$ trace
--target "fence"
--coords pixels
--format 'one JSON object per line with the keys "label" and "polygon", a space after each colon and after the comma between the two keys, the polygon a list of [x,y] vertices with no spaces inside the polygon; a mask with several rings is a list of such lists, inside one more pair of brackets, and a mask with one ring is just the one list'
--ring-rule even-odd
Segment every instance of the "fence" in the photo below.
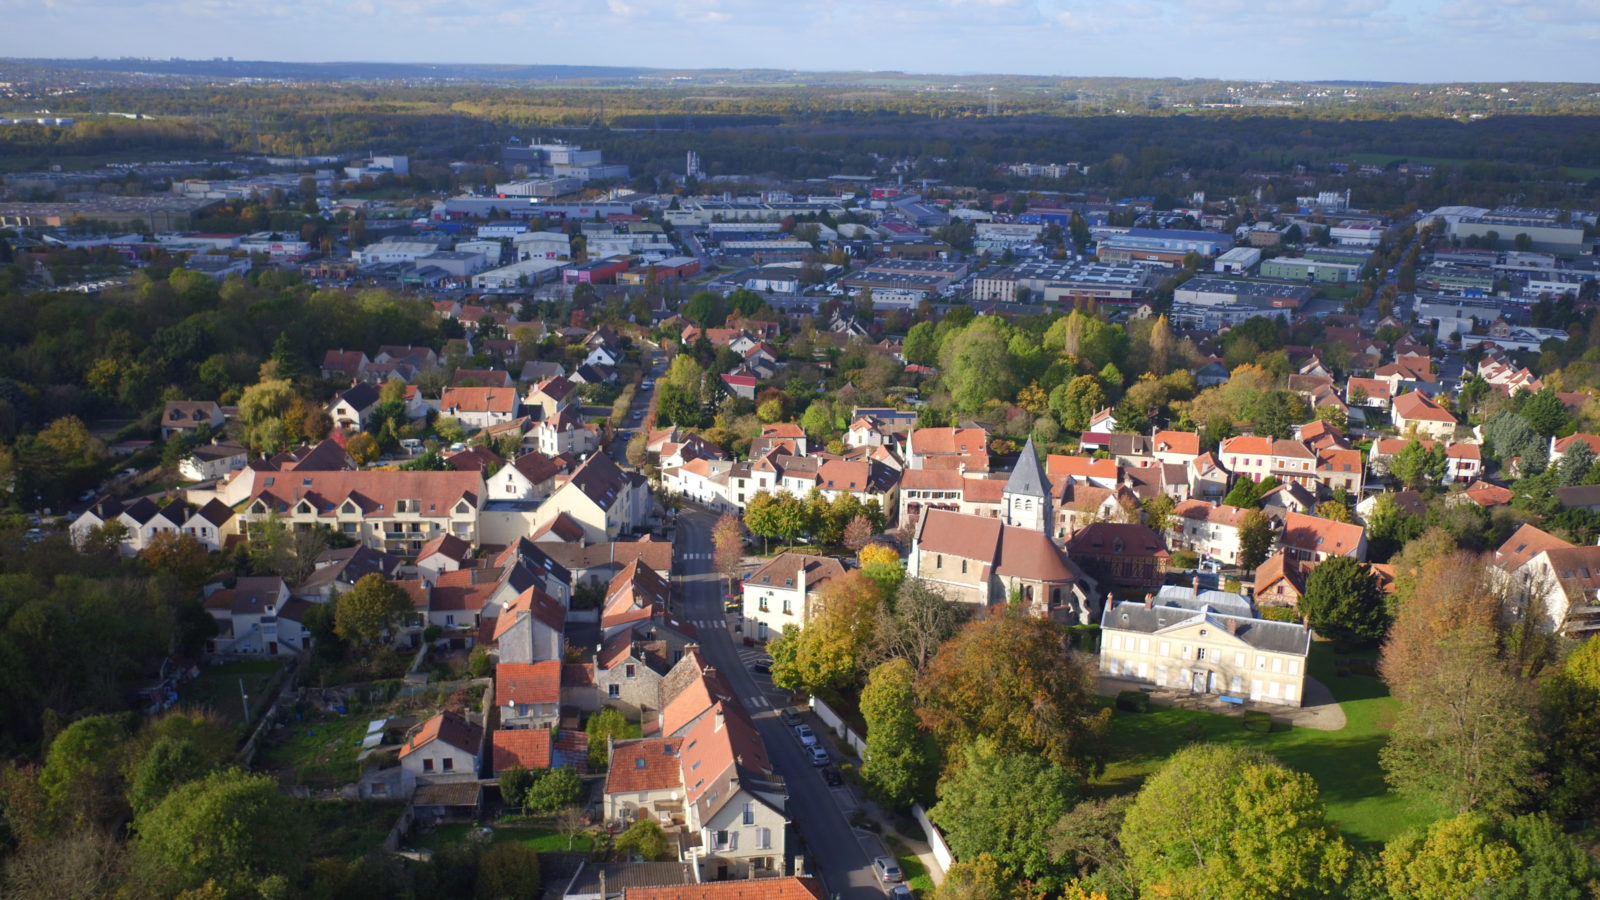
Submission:
{"label": "fence", "polygon": [[919,803],[914,803],[912,807],[913,816],[919,825],[923,828],[932,853],[941,866],[948,872],[954,861],[953,855],[944,840],[941,834],[928,818],[924,807]]}
{"label": "fence", "polygon": [[855,750],[864,760],[866,751],[866,742],[864,738],[848,726],[841,717],[822,700],[814,696],[810,699],[810,707],[829,728],[843,737],[847,744]]}
{"label": "fence", "polygon": [[247,768],[252,764],[260,743],[268,730],[281,713],[284,705],[293,702],[296,687],[303,670],[299,657],[293,657],[280,672],[280,676],[266,689],[269,699],[261,709],[245,742],[238,751],[238,757],[242,765]]}

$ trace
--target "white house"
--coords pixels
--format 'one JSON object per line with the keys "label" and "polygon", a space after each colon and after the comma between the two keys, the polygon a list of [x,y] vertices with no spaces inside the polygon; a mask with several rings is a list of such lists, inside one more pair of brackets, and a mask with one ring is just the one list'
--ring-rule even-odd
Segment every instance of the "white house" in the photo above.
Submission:
{"label": "white house", "polygon": [[411,733],[399,751],[402,795],[410,796],[419,784],[476,780],[483,747],[483,728],[457,713],[442,712],[426,720]]}
{"label": "white house", "polygon": [[1173,512],[1172,541],[1175,547],[1188,549],[1229,565],[1238,565],[1240,550],[1240,527],[1248,510],[1237,507],[1191,499],[1178,504]]}
{"label": "white house", "polygon": [[509,422],[520,414],[521,400],[515,388],[495,387],[448,387],[443,390],[439,404],[440,415],[457,419],[465,427],[480,429]]}
{"label": "white house", "polygon": [[842,576],[846,571],[837,559],[793,553],[783,553],[752,573],[742,584],[742,605],[744,617],[755,624],[757,640],[781,634],[786,625],[804,626],[810,615],[812,600],[818,589],[830,579]]}

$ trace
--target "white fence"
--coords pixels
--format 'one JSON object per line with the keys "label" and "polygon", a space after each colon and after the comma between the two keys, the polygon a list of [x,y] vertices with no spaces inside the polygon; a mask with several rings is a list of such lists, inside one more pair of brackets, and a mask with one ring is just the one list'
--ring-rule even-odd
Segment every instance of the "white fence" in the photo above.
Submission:
{"label": "white fence", "polygon": [[923,829],[927,837],[927,841],[935,858],[944,869],[948,872],[954,861],[953,855],[944,840],[942,835],[927,817],[926,811],[920,803],[913,803],[912,812],[915,819]]}
{"label": "white fence", "polygon": [[838,734],[864,759],[866,751],[866,743],[865,739],[844,723],[843,719],[824,702],[814,696],[810,700],[810,707],[828,727]]}

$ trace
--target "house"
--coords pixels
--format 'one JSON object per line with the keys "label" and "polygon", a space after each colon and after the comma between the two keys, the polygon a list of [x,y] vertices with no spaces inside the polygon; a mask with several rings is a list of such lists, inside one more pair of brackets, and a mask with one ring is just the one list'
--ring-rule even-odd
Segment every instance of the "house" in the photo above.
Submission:
{"label": "house", "polygon": [[1116,431],[1118,425],[1112,408],[1108,407],[1095,413],[1090,420],[1089,425],[1084,434],[1110,434]]}
{"label": "house", "polygon": [[952,600],[986,610],[1018,597],[1033,615],[1074,624],[1092,622],[1098,595],[1096,582],[1042,531],[1008,525],[997,519],[962,514],[941,509],[927,509],[918,519],[907,571],[940,586]]}
{"label": "house", "polygon": [[850,448],[861,447],[874,447],[892,445],[894,441],[891,431],[875,418],[870,416],[858,416],[847,429],[844,440],[845,446]]}
{"label": "house", "polygon": [[321,374],[323,378],[352,382],[358,379],[371,361],[363,351],[331,350],[326,351],[321,367]]}
{"label": "house", "polygon": [[380,393],[378,388],[369,383],[361,382],[340,393],[330,405],[327,410],[336,429],[348,431],[360,431],[365,430],[371,414],[380,401]]}
{"label": "house", "polygon": [[501,728],[512,730],[523,729],[547,729],[558,722],[561,697],[561,678],[562,662],[559,658],[532,663],[512,663],[501,661],[495,668],[495,703],[499,709]]}
{"label": "house", "polygon": [[1511,601],[1513,616],[1532,619],[1541,629],[1558,632],[1570,638],[1588,638],[1600,629],[1600,545],[1574,546],[1531,525],[1523,525],[1495,552],[1492,570]]}
{"label": "house", "polygon": [[985,472],[989,470],[988,433],[984,428],[917,428],[908,433],[906,448],[906,468],[912,470],[927,468],[960,468],[966,471]]}
{"label": "house", "polygon": [[1470,482],[1479,478],[1483,473],[1483,460],[1480,445],[1474,443],[1459,442],[1449,444],[1445,449],[1446,463],[1445,482]]}
{"label": "house", "polygon": [[1199,435],[1191,432],[1160,430],[1151,437],[1151,453],[1161,464],[1171,464],[1188,465],[1201,455],[1201,444]]}
{"label": "house", "polygon": [[1402,435],[1447,441],[1453,438],[1457,425],[1456,417],[1419,390],[1395,398],[1391,412],[1395,427]]}
{"label": "house", "polygon": [[478,513],[484,493],[482,475],[476,472],[367,470],[263,473],[239,516],[242,532],[274,515],[291,528],[323,525],[370,547],[408,557],[420,551],[424,543],[442,534],[451,534],[476,546]]}
{"label": "house", "polygon": [[1558,502],[1563,509],[1579,509],[1591,512],[1600,510],[1600,485],[1585,484],[1579,485],[1557,487],[1554,492]]}
{"label": "house", "polygon": [[1317,456],[1306,445],[1297,441],[1260,436],[1242,436],[1223,439],[1219,448],[1218,456],[1224,468],[1237,477],[1247,477],[1258,482],[1272,476],[1282,483],[1292,482],[1313,489],[1317,486],[1316,469]]}
{"label": "house", "polygon": [[[807,456],[809,447],[809,440],[803,429],[796,423],[771,423],[762,425],[758,440],[766,444],[778,441],[789,441],[792,445],[791,454],[795,456]],[[753,443],[751,457],[759,456]]]}
{"label": "house", "polygon": [[214,431],[224,424],[225,418],[220,405],[213,401],[168,401],[165,405],[161,421],[161,436],[164,440],[176,434],[189,434],[204,428]]}
{"label": "house", "polygon": [[[1509,505],[1514,497],[1514,493],[1507,488],[1484,481],[1480,479],[1469,485],[1464,491],[1450,495],[1448,499],[1452,500],[1459,497],[1487,508],[1495,506]],[[1559,500],[1560,496],[1558,488],[1557,496]]]}
{"label": "house", "polygon": [[306,579],[292,589],[294,596],[314,602],[330,602],[339,593],[350,590],[361,577],[376,573],[388,579],[396,577],[403,562],[401,558],[375,550],[362,544],[355,547],[325,550],[314,559],[314,569]]}
{"label": "house", "polygon": [[547,456],[553,457],[565,455],[575,457],[593,453],[600,445],[600,432],[598,426],[584,421],[581,407],[574,405],[565,407],[553,416],[537,419],[530,426],[524,443],[531,441],[535,449]]}
{"label": "house", "polygon": [[523,400],[523,406],[528,407],[536,419],[552,419],[561,411],[577,402],[576,384],[563,376],[553,376],[537,383],[530,388]]}
{"label": "house", "polygon": [[214,591],[205,597],[204,607],[217,623],[218,634],[207,641],[206,652],[213,655],[277,655],[284,650],[294,651],[305,648],[305,640],[297,622],[284,623],[287,641],[279,639],[280,615],[290,601],[289,589],[278,576],[240,577],[233,587]]}
{"label": "house", "polygon": [[1390,408],[1392,400],[1391,382],[1373,378],[1351,377],[1346,382],[1345,400],[1351,407],[1369,406],[1385,409]]}
{"label": "house", "polygon": [[484,741],[484,729],[459,713],[441,712],[424,721],[408,735],[399,752],[401,774],[400,788],[402,796],[410,796],[418,786],[424,784],[476,780]]}
{"label": "house", "polygon": [[1311,640],[1311,630],[1305,625],[1155,603],[1148,599],[1143,602],[1126,601],[1108,605],[1100,621],[1102,637],[1099,670],[1103,676],[1198,694],[1220,694],[1264,704],[1299,707],[1303,701],[1306,666]]}
{"label": "house", "polygon": [[610,760],[604,786],[603,814],[608,822],[615,822],[624,827],[642,818],[651,818],[666,827],[684,823],[686,816],[683,800],[682,777],[679,756],[683,743],[682,738],[647,738],[615,741],[609,752]]}
{"label": "house", "polygon": [[1172,533],[1174,546],[1186,549],[1229,565],[1238,565],[1240,550],[1240,528],[1248,510],[1238,507],[1188,499],[1174,508]]}
{"label": "house", "polygon": [[1072,484],[1086,484],[1101,488],[1114,489],[1121,481],[1121,474],[1114,460],[1072,455],[1051,454],[1046,457],[1045,465],[1047,474],[1053,481],[1062,481]]}
{"label": "house", "polygon": [[1363,563],[1366,559],[1367,545],[1364,526],[1352,523],[1342,523],[1319,517],[1290,511],[1286,516],[1281,541],[1283,549],[1291,556],[1301,561],[1318,562],[1337,556],[1350,556]]}
{"label": "house", "polygon": [[1276,486],[1261,496],[1260,503],[1262,510],[1278,523],[1282,523],[1290,512],[1309,513],[1315,510],[1317,499],[1315,493],[1294,483],[1289,483]]}
{"label": "house", "polygon": [[549,661],[562,662],[565,654],[564,634],[567,616],[567,606],[536,585],[526,589],[501,608],[495,616],[492,637],[501,664],[531,664]]}
{"label": "house", "polygon": [[1188,472],[1190,493],[1192,497],[1208,500],[1220,499],[1228,492],[1229,474],[1218,462],[1213,453],[1204,453],[1189,464]]}
{"label": "house", "polygon": [[245,466],[249,457],[248,450],[236,441],[221,441],[195,447],[190,453],[179,462],[178,470],[180,477],[190,481],[208,481],[218,479]]}
{"label": "house", "polygon": [[1306,577],[1313,565],[1294,558],[1285,551],[1281,550],[1264,561],[1256,570],[1254,581],[1254,596],[1257,603],[1266,606],[1295,607],[1304,591]]}
{"label": "house", "polygon": [[515,390],[507,387],[448,387],[443,390],[439,404],[440,415],[456,419],[468,428],[479,429],[506,423],[517,417],[521,409],[521,400]]}
{"label": "house", "polygon": [[540,548],[555,562],[568,570],[574,586],[585,585],[605,585],[620,571],[637,559],[664,578],[670,578],[674,563],[674,544],[658,535],[646,534],[637,540],[588,544],[577,542],[540,542]]}
{"label": "house", "polygon": [[653,721],[662,711],[662,682],[667,674],[699,641],[698,629],[686,621],[664,619],[660,621],[628,627],[613,634],[602,643],[595,654],[592,676],[597,691],[603,702],[643,721]]}
{"label": "house", "polygon": [[555,479],[560,469],[550,456],[536,451],[522,454],[501,468],[485,482],[490,501],[534,501],[548,497],[555,487]]}
{"label": "house", "polygon": [[608,638],[626,628],[658,618],[665,618],[669,607],[670,582],[637,559],[615,575],[607,586],[600,620],[602,636]]}
{"label": "house", "polygon": [[758,641],[781,634],[788,624],[803,628],[812,614],[812,603],[819,588],[830,580],[846,574],[843,566],[837,559],[787,552],[779,555],[749,575],[742,584],[742,608],[745,619],[753,623]]}
{"label": "house", "polygon": [[475,445],[458,452],[446,453],[442,459],[452,470],[478,472],[485,475],[504,466],[506,461],[491,449],[483,445]]}
{"label": "house", "polygon": [[1066,545],[1067,553],[1107,591],[1115,590],[1139,594],[1159,588],[1163,581],[1169,555],[1163,537],[1142,524],[1095,522],[1085,526],[1070,537]]}
{"label": "house", "polygon": [[636,472],[623,472],[607,454],[595,453],[574,471],[565,483],[559,485],[537,509],[531,526],[536,532],[561,515],[566,515],[583,528],[585,540],[598,542],[616,539],[620,534],[642,531],[653,505],[647,480]]}
{"label": "house", "polygon": [[1315,474],[1322,493],[1327,494],[1342,490],[1351,496],[1360,496],[1364,486],[1365,467],[1359,450],[1336,447],[1325,447],[1316,451],[1317,457]]}

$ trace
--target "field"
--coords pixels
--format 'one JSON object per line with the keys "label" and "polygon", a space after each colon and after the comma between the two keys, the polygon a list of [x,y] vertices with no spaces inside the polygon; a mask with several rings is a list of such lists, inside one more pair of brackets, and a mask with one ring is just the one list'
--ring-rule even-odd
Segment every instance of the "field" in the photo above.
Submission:
{"label": "field", "polygon": [[275,728],[263,744],[255,762],[259,769],[294,771],[296,783],[323,788],[334,788],[354,781],[361,774],[357,755],[370,718],[378,717],[352,714],[342,717],[287,721],[280,727]]}
{"label": "field", "polygon": [[267,689],[285,663],[280,660],[265,659],[225,663],[203,668],[199,677],[182,687],[180,694],[180,705],[209,708],[233,723],[244,724],[241,688],[249,696],[252,719],[269,699]]}
{"label": "field", "polygon": [[1331,645],[1314,644],[1308,672],[1331,689],[1347,716],[1346,727],[1333,732],[1277,725],[1270,735],[1246,731],[1237,717],[1162,707],[1143,714],[1115,711],[1110,725],[1111,761],[1104,775],[1091,786],[1091,792],[1103,795],[1133,791],[1172,753],[1191,742],[1204,741],[1255,746],[1270,753],[1285,764],[1315,777],[1331,820],[1354,842],[1372,847],[1411,827],[1428,823],[1438,816],[1433,810],[1419,809],[1388,791],[1377,756],[1396,711],[1396,704],[1379,678],[1362,674],[1336,675]]}

